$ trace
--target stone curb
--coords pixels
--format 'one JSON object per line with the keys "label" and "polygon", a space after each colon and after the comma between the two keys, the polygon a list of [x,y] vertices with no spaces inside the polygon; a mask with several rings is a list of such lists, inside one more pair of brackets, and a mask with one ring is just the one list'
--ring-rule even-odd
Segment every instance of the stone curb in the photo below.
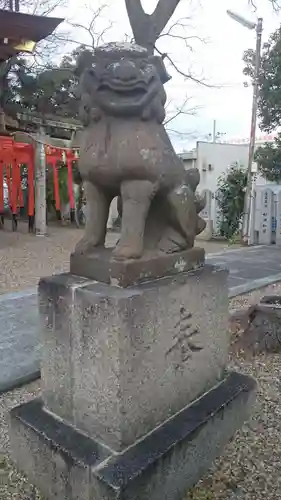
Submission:
{"label": "stone curb", "polygon": [[19,377],[13,380],[10,380],[6,382],[2,383],[0,381],[0,395],[7,392],[14,390],[14,389],[22,387],[22,386],[30,383],[40,378],[41,378],[41,373],[39,368],[38,367],[34,367],[33,371],[30,371],[30,372],[26,374],[26,373]]}
{"label": "stone curb", "polygon": [[233,298],[239,295],[243,295],[253,291],[257,289],[263,288],[272,284],[277,283],[281,281],[281,273],[279,273],[272,275],[268,276],[265,278],[258,279],[256,280],[252,280],[245,284],[236,286],[229,289],[229,298]]}
{"label": "stone curb", "polygon": [[37,288],[32,288],[21,291],[8,293],[7,293],[0,295],[0,303],[9,300],[14,300],[26,297],[33,295],[37,295]]}

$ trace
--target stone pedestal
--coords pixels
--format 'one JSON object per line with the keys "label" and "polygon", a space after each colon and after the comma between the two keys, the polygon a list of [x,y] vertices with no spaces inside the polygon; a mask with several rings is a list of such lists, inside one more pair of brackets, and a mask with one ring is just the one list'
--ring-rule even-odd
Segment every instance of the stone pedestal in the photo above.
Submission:
{"label": "stone pedestal", "polygon": [[75,253],[71,254],[70,263],[70,271],[73,275],[84,276],[90,279],[116,286],[126,287],[161,278],[174,275],[196,269],[204,265],[205,257],[205,253],[204,249],[196,247],[184,251],[167,254],[161,252],[147,251],[144,256],[136,260],[115,260],[112,256],[112,248],[102,248],[91,254],[83,254]]}
{"label": "stone pedestal", "polygon": [[225,313],[227,306],[226,271],[207,266],[199,270],[125,289],[92,282],[67,275],[41,280],[39,289],[41,306],[41,315],[47,319],[44,330],[42,369],[43,401],[50,411],[90,435],[94,435],[112,448],[118,450],[130,445],[174,414],[222,379],[226,364],[229,339]]}
{"label": "stone pedestal", "polygon": [[184,500],[187,489],[192,487],[209,468],[236,431],[250,415],[254,401],[255,383],[251,378],[232,372],[217,386],[130,447],[119,453],[105,446],[98,440],[89,437],[64,421],[60,420],[44,409],[41,401],[34,401],[14,409],[11,413],[11,437],[13,458],[21,470],[25,471],[32,483],[36,484],[47,499],[54,500]]}
{"label": "stone pedestal", "polygon": [[180,499],[188,487],[192,486],[209,467],[222,448],[248,415],[253,401],[255,383],[247,377],[226,371],[229,344],[227,272],[209,264],[198,269],[151,281],[145,281],[123,288],[68,274],[41,279],[39,287],[41,317],[43,322],[42,400],[29,403],[13,410],[11,416],[11,432],[12,454],[18,465],[49,499],[91,500],[128,499]]}

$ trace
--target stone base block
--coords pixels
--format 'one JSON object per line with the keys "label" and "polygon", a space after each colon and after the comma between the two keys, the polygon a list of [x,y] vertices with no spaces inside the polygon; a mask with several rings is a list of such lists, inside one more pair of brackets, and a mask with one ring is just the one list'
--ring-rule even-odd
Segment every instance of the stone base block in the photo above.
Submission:
{"label": "stone base block", "polygon": [[67,274],[41,279],[39,289],[43,342],[41,370],[42,378],[42,396],[46,409],[89,435],[94,436],[108,446],[118,451],[129,446],[200,396],[223,379],[228,358],[229,335],[227,322],[228,316],[227,271],[208,265],[194,271],[124,289]]}
{"label": "stone base block", "polygon": [[222,449],[249,415],[254,401],[256,384],[252,378],[236,373],[231,373],[217,386],[130,447],[118,453],[88,437],[44,410],[41,401],[36,400],[13,409],[11,413],[11,444],[12,458],[17,465],[40,490],[45,497],[49,500],[182,500],[187,490],[193,486],[211,466],[214,459],[221,453]]}
{"label": "stone base block", "polygon": [[160,252],[151,252],[147,251],[142,258],[134,260],[115,260],[112,256],[112,248],[101,248],[90,254],[85,254],[72,253],[70,260],[70,273],[74,275],[81,276],[97,281],[122,287],[126,287],[144,282],[150,280],[174,275],[196,269],[204,265],[205,257],[205,250],[201,248],[193,248],[180,252],[168,254]]}

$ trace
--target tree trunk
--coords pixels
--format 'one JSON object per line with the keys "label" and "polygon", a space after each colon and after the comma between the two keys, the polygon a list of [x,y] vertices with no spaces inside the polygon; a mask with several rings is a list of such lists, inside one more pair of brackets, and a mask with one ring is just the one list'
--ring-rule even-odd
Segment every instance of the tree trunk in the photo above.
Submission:
{"label": "tree trunk", "polygon": [[156,8],[153,14],[149,15],[144,12],[141,2],[141,0],[125,0],[127,12],[134,37],[136,43],[146,48],[150,54],[154,54],[155,43],[175,11],[180,1],[181,0],[159,0]]}

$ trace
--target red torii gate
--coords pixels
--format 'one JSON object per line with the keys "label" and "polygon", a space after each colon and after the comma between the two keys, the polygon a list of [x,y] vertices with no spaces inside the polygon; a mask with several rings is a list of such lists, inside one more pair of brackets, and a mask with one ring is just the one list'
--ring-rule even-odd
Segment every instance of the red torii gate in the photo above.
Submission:
{"label": "red torii gate", "polygon": [[[35,202],[35,196],[34,192],[35,182],[35,167],[34,163],[35,153],[35,149],[33,145],[14,141],[13,137],[4,136],[0,136],[0,213],[3,218],[4,208],[4,181],[6,181],[8,192],[8,199],[13,221],[13,230],[17,229],[17,216],[19,208],[24,206],[22,187],[21,166],[25,165],[27,169],[28,205],[29,230],[30,232],[34,230]],[[58,176],[58,164],[62,162],[67,165],[68,173],[68,183],[69,203],[71,212],[75,209],[75,203],[73,191],[73,183],[72,168],[73,162],[77,160],[78,154],[77,150],[72,150],[65,148],[59,148],[45,145],[46,165],[51,165],[53,170],[55,203],[56,205],[56,210],[60,211],[61,207]]]}
{"label": "red torii gate", "polygon": [[60,211],[61,207],[60,197],[59,190],[58,169],[57,165],[61,162],[65,163],[67,165],[68,173],[68,190],[70,210],[75,210],[75,203],[73,191],[73,183],[72,166],[73,162],[77,160],[78,155],[77,151],[72,150],[64,148],[58,148],[51,146],[46,146],[45,150],[46,156],[46,165],[51,165],[53,170],[54,186],[55,202],[56,206],[56,210]]}

